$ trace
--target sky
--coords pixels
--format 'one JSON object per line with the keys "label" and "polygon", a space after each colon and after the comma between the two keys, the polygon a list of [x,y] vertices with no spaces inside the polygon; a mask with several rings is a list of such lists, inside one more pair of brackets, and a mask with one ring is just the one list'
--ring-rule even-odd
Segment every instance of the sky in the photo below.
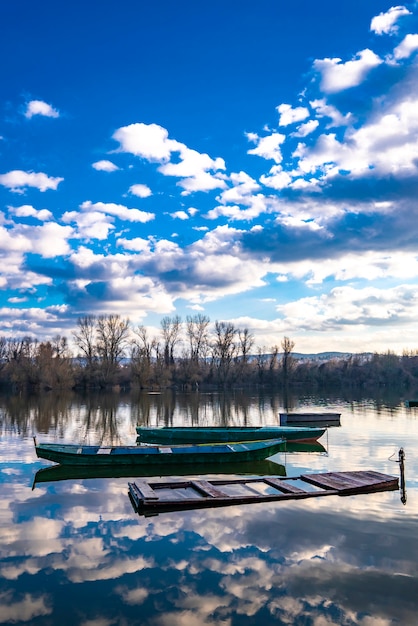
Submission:
{"label": "sky", "polygon": [[292,0],[214,0],[208,1],[73,0],[64,2],[16,0],[2,4],[0,23],[1,87],[0,117],[0,336],[18,338],[29,336],[47,341],[58,334],[70,338],[80,316],[117,314],[158,334],[162,317],[205,315],[212,321],[227,321],[254,334],[256,347],[279,346],[284,336],[294,341],[296,352],[416,351],[418,341],[418,1],[399,5],[381,0]]}

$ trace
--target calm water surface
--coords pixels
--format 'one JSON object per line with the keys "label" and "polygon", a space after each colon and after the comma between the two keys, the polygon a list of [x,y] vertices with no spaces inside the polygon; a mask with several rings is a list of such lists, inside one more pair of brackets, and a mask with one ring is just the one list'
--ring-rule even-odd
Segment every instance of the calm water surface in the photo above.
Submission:
{"label": "calm water surface", "polygon": [[332,497],[161,514],[153,517],[141,517],[132,509],[127,486],[130,477],[78,479],[33,483],[38,469],[52,465],[35,457],[32,435],[40,441],[134,444],[136,425],[278,424],[279,412],[284,410],[281,397],[238,394],[228,397],[211,394],[144,394],[137,396],[58,397],[47,395],[39,399],[0,397],[1,471],[0,528],[0,624],[110,626],[140,624],[144,626],[258,625],[279,624],[308,626],[355,625],[365,626],[416,625],[418,618],[418,409],[405,409],[402,397],[388,400],[311,397],[292,398],[293,409],[341,411],[341,426],[329,428],[320,441],[326,451],[281,453],[272,457],[280,474],[290,476],[306,472],[372,469],[399,477],[398,450],[405,449],[406,504],[402,504],[400,491],[345,497]]}

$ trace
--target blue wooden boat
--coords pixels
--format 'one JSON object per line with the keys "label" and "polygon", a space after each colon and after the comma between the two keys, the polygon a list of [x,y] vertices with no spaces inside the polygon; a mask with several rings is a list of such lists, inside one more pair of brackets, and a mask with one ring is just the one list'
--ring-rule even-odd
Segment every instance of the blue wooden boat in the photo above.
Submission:
{"label": "blue wooden boat", "polygon": [[205,444],[199,445],[147,446],[106,446],[48,443],[38,443],[34,437],[35,448],[37,456],[60,464],[83,466],[122,466],[126,465],[145,466],[166,466],[170,464],[188,464],[237,462],[259,460],[267,458],[280,451],[284,451],[286,441],[282,438],[246,442]]}
{"label": "blue wooden boat", "polygon": [[283,438],[287,441],[315,441],[323,435],[327,428],[284,426],[254,426],[226,427],[208,426],[202,427],[198,426],[192,427],[141,427],[136,427],[139,442],[170,444],[175,443],[193,443],[238,442]]}

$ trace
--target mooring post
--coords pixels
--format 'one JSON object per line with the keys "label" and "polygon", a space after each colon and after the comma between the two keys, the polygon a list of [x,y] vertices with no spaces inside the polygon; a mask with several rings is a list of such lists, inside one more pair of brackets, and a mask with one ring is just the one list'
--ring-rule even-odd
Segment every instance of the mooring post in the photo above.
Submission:
{"label": "mooring post", "polygon": [[404,466],[405,453],[403,448],[400,448],[399,452],[399,456],[400,478],[400,479],[401,502],[405,505],[407,500],[406,493],[405,479]]}

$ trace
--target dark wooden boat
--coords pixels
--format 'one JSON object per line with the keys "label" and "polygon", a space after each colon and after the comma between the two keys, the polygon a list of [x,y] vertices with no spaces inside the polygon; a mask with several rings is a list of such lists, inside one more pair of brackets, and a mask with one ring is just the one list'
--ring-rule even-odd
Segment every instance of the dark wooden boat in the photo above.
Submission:
{"label": "dark wooden boat", "polygon": [[301,425],[314,424],[321,427],[335,426],[339,426],[341,414],[340,413],[326,412],[321,413],[319,412],[298,412],[294,413],[290,412],[280,413],[280,424],[284,425],[293,423]]}
{"label": "dark wooden boat", "polygon": [[129,496],[136,511],[141,514],[155,514],[168,511],[215,507],[260,502],[266,502],[334,495],[343,496],[399,489],[399,479],[376,471],[355,471],[353,472],[339,472],[307,474],[292,478],[264,476],[209,480],[202,479],[162,482],[152,482],[144,480],[129,483]]}
{"label": "dark wooden boat", "polygon": [[315,427],[275,426],[263,426],[219,427],[215,426],[201,427],[143,427],[137,426],[138,441],[144,442],[169,444],[174,443],[203,443],[256,441],[254,440],[283,438],[289,441],[315,441],[323,435],[326,429]]}
{"label": "dark wooden boat", "polygon": [[416,400],[410,399],[412,400],[407,400],[405,401],[405,405],[407,408],[414,407],[418,407],[418,400]]}
{"label": "dark wooden boat", "polygon": [[267,458],[284,449],[285,439],[264,440],[242,443],[222,443],[195,445],[155,446],[104,446],[46,443],[37,443],[35,438],[35,449],[38,457],[62,464],[92,466],[117,466],[126,465],[157,466],[173,464],[188,464],[237,462],[259,460]]}

